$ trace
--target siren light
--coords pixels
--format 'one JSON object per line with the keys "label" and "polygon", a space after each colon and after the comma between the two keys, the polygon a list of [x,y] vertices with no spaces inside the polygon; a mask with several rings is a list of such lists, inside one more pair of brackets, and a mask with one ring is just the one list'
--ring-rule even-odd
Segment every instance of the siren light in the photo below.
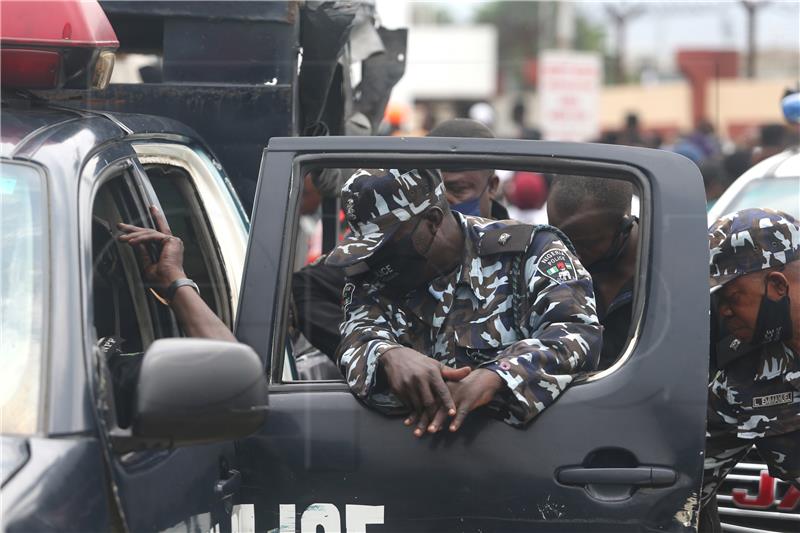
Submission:
{"label": "siren light", "polygon": [[784,116],[789,123],[796,124],[800,124],[800,90],[793,92],[788,91],[781,102]]}
{"label": "siren light", "polygon": [[114,65],[114,51],[120,46],[115,32],[97,0],[52,0],[38,1],[0,0],[0,83],[4,87],[31,89],[87,88],[102,89],[108,85]]}

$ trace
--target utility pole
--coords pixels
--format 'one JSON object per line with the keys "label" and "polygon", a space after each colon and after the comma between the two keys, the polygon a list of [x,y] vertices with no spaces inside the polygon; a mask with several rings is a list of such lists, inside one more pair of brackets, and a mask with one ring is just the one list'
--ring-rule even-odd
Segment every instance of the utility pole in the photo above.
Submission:
{"label": "utility pole", "polygon": [[626,78],[625,73],[626,32],[628,22],[633,18],[643,13],[645,9],[644,5],[632,4],[607,4],[605,8],[614,25],[616,37],[614,65],[615,77],[618,84],[624,82]]}
{"label": "utility pole", "polygon": [[759,9],[767,5],[768,1],[756,0],[740,0],[740,4],[745,8],[747,20],[747,41],[746,64],[746,76],[749,78],[755,78],[756,74],[757,46],[756,39],[756,33],[757,13]]}

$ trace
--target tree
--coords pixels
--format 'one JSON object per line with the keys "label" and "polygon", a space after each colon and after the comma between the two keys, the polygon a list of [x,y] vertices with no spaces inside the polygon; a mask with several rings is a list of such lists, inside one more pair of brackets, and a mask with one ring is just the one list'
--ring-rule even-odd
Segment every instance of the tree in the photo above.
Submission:
{"label": "tree", "polygon": [[[497,28],[498,38],[499,67],[503,78],[519,85],[522,81],[525,64],[529,61],[538,57],[540,51],[556,47],[557,39],[556,31],[558,11],[561,7],[559,2],[507,1],[495,1],[484,4],[475,12],[474,22],[490,24]],[[602,26],[592,24],[585,16],[578,14],[572,18],[575,26],[571,44],[574,49],[602,52],[605,33]]]}
{"label": "tree", "polygon": [[[498,42],[498,63],[501,77],[517,87],[522,85],[526,63],[538,56],[539,51],[547,46],[544,35],[547,25],[544,19],[548,5],[538,2],[493,1],[482,5],[475,13],[474,18],[475,22],[493,25],[497,28]],[[551,32],[554,24],[550,23]]]}
{"label": "tree", "polygon": [[573,46],[574,49],[584,51],[593,51],[603,53],[605,49],[605,44],[606,34],[604,28],[600,25],[594,25],[583,15],[580,14],[575,17],[575,32]]}
{"label": "tree", "polygon": [[616,41],[615,46],[613,75],[616,83],[624,83],[626,79],[625,63],[627,26],[629,21],[645,12],[645,6],[640,4],[631,4],[624,2],[625,3],[609,4],[605,5],[606,11],[612,22],[615,28],[615,37]]}

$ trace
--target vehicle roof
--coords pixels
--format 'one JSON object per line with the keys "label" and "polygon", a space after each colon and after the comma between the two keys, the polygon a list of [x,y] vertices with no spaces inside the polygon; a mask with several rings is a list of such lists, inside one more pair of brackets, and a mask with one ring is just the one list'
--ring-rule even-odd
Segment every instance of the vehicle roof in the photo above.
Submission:
{"label": "vehicle roof", "polygon": [[800,175],[800,147],[795,147],[786,150],[761,161],[743,173],[737,180],[751,181],[755,179],[766,179],[788,177],[795,177]]}
{"label": "vehicle roof", "polygon": [[707,217],[709,226],[721,216],[727,213],[729,204],[750,184],[755,181],[776,179],[795,178],[800,177],[800,147],[793,147],[761,161],[747,170],[730,185],[708,212]]}
{"label": "vehicle roof", "polygon": [[148,115],[117,113],[81,109],[52,105],[46,101],[16,96],[7,97],[4,93],[2,103],[2,120],[0,120],[0,157],[23,157],[27,159],[35,159],[35,152],[50,139],[64,138],[70,136],[70,132],[90,129],[94,136],[93,143],[78,143],[76,156],[83,158],[97,146],[106,142],[130,136],[158,136],[178,138],[182,137],[190,140],[199,141],[199,136],[193,130],[184,124],[168,118]]}

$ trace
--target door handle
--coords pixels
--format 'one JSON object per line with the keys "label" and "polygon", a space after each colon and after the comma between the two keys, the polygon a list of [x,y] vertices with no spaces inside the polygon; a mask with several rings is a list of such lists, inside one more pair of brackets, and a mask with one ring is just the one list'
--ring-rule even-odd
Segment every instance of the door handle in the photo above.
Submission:
{"label": "door handle", "polygon": [[628,468],[600,468],[564,467],[559,470],[556,477],[559,482],[565,485],[624,485],[645,487],[668,486],[674,484],[677,479],[677,475],[675,471],[669,468],[644,466]]}
{"label": "door handle", "polygon": [[214,492],[219,498],[224,499],[231,497],[238,491],[241,486],[241,475],[239,471],[233,469],[228,471],[228,477],[217,481],[214,487]]}

